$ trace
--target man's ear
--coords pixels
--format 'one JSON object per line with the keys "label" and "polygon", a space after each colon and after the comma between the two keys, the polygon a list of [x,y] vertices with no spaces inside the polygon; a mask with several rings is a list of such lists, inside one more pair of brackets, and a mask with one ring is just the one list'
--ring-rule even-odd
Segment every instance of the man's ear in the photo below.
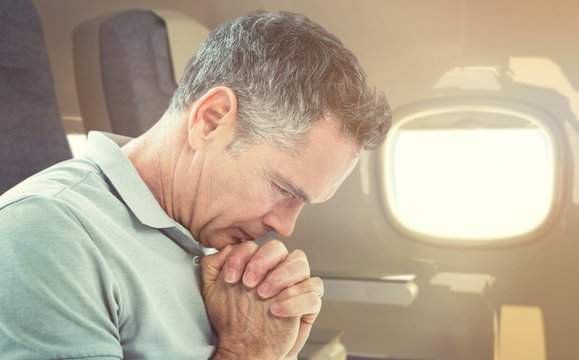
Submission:
{"label": "man's ear", "polygon": [[237,118],[237,98],[235,92],[230,88],[223,86],[219,86],[211,89],[193,104],[189,113],[188,126],[188,138],[190,146],[196,150],[201,148],[215,137],[218,129],[233,129]]}

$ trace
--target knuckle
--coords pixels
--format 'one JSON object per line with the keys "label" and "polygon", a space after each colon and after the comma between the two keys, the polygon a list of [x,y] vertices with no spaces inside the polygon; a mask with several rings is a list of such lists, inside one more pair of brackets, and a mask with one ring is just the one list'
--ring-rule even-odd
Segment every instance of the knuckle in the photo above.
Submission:
{"label": "knuckle", "polygon": [[272,288],[278,288],[281,286],[287,285],[285,279],[287,278],[282,274],[281,273],[280,269],[269,272],[266,276],[266,281],[270,284]]}
{"label": "knuckle", "polygon": [[257,272],[264,274],[274,269],[281,264],[282,260],[287,256],[287,250],[281,241],[273,239],[267,242],[256,251],[250,262],[251,269]]}
{"label": "knuckle", "polygon": [[302,292],[299,285],[295,285],[297,286],[294,286],[287,288],[284,292],[287,298],[290,298],[298,296]]}
{"label": "knuckle", "polygon": [[306,268],[309,269],[309,261],[308,263],[307,259],[301,258],[297,258],[299,259],[295,259],[294,261],[301,266]]}
{"label": "knuckle", "polygon": [[292,255],[298,258],[305,260],[307,262],[308,262],[306,253],[302,250],[301,249],[297,249],[292,252]]}
{"label": "knuckle", "polygon": [[295,301],[286,301],[284,305],[284,313],[290,315],[297,315],[297,309],[298,307]]}
{"label": "knuckle", "polygon": [[265,272],[270,270],[269,267],[268,262],[269,264],[268,258],[263,256],[258,256],[258,254],[257,254],[252,257],[251,258],[248,264],[248,268],[254,271],[261,272]]}
{"label": "knuckle", "polygon": [[238,249],[241,251],[252,254],[257,250],[258,246],[254,241],[244,241],[238,245],[237,248]]}
{"label": "knuckle", "polygon": [[286,254],[288,253],[288,251],[284,243],[277,239],[271,239],[264,244],[263,247],[270,247],[278,252]]}
{"label": "knuckle", "polygon": [[315,312],[317,312],[321,309],[322,301],[318,294],[316,293],[309,293],[308,296],[308,301],[311,306],[311,308],[315,310]]}
{"label": "knuckle", "polygon": [[240,254],[234,253],[233,253],[227,258],[226,263],[226,267],[232,267],[237,268],[241,266],[243,262],[243,258],[238,255]]}
{"label": "knuckle", "polygon": [[290,299],[295,298],[299,296],[304,293],[304,290],[302,286],[298,285],[294,285],[284,289],[281,293],[280,291],[280,297],[283,299]]}
{"label": "knuckle", "polygon": [[247,270],[253,272],[257,274],[264,273],[266,270],[266,265],[263,259],[259,257],[252,257],[249,261],[246,267]]}
{"label": "knuckle", "polygon": [[302,259],[297,259],[292,262],[295,268],[295,270],[294,271],[302,273],[308,278],[310,277],[310,269],[309,264],[306,260]]}
{"label": "knuckle", "polygon": [[324,284],[321,278],[319,277],[313,277],[309,279],[313,284],[314,287],[319,290],[323,293],[324,291]]}
{"label": "knuckle", "polygon": [[255,251],[255,247],[258,246],[249,241],[245,241],[234,248],[229,255],[227,259],[228,265],[237,266],[244,266],[249,260]]}

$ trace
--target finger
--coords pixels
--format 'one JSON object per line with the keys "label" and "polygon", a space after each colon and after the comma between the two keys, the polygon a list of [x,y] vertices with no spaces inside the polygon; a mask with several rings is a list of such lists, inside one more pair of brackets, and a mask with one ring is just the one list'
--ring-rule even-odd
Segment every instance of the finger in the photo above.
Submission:
{"label": "finger", "polygon": [[324,285],[322,280],[318,277],[313,277],[305,280],[290,287],[285,289],[276,296],[276,300],[279,301],[287,299],[301,295],[309,293],[315,293],[321,298],[324,294]]}
{"label": "finger", "polygon": [[321,309],[322,301],[318,294],[314,292],[304,294],[300,295],[276,302],[270,306],[270,310],[275,316],[282,317],[291,317],[309,315],[313,315],[306,318],[308,321],[313,323],[313,321]]}
{"label": "finger", "polygon": [[[303,282],[283,291],[276,299],[286,299],[295,297],[301,294],[314,293],[321,297],[324,293],[323,281],[317,277],[310,278]],[[286,358],[295,358],[304,346],[309,336],[313,324],[319,313],[319,309],[318,311],[310,314],[306,314],[300,317],[300,325],[297,339],[289,353],[288,353]],[[315,306],[312,306],[311,310],[315,310]]]}
{"label": "finger", "polygon": [[204,257],[201,262],[201,269],[203,285],[204,292],[210,286],[215,283],[226,261],[227,257],[232,250],[232,246],[226,246],[220,251],[214,254],[209,255]]}
{"label": "finger", "polygon": [[[297,356],[304,346],[308,338],[316,316],[311,317],[310,315],[305,315],[307,316],[302,317],[298,333],[298,336],[294,345],[290,351],[286,356],[286,359],[297,359]],[[305,321],[304,320],[305,317],[309,317],[311,318]]]}
{"label": "finger", "polygon": [[300,250],[295,250],[281,263],[274,269],[267,274],[266,277],[257,288],[258,295],[263,299],[267,299],[275,296],[283,290],[310,278],[310,267],[306,256],[304,252]]}
{"label": "finger", "polygon": [[[282,316],[300,316],[306,314],[316,314],[319,310],[318,306],[321,306],[321,300],[320,300],[324,293],[324,286],[322,280],[318,277],[313,277],[284,290],[276,297],[276,301],[272,306],[272,312],[274,315],[278,313]],[[288,301],[292,299],[298,299],[294,301]],[[316,297],[312,297],[314,293]],[[281,305],[275,305],[279,303]],[[281,309],[285,307],[285,310]]]}
{"label": "finger", "polygon": [[258,249],[258,245],[253,241],[245,241],[233,247],[227,259],[224,269],[224,278],[226,282],[233,284],[237,283],[241,278],[242,275],[245,270],[247,264]]}
{"label": "finger", "polygon": [[262,245],[252,257],[246,267],[243,277],[243,282],[247,287],[252,288],[261,283],[265,277],[267,273],[273,269],[288,256],[288,251],[284,244],[278,240],[274,239],[266,242]]}

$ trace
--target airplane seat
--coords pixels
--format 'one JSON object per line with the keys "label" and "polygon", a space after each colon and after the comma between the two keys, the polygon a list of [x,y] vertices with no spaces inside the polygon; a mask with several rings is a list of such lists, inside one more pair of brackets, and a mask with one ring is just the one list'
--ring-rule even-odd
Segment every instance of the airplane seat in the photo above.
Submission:
{"label": "airplane seat", "polygon": [[41,22],[34,6],[30,0],[2,0],[0,4],[0,175],[0,195],[24,179],[45,168],[72,156],[61,119],[54,91],[51,70]]}
{"label": "airplane seat", "polygon": [[[86,131],[99,130],[134,137],[148,130],[163,114],[177,85],[176,74],[181,68],[174,63],[180,61],[184,64],[185,60],[176,59],[183,50],[176,37],[183,42],[190,41],[196,48],[201,39],[205,37],[208,31],[183,14],[167,10],[131,10],[97,18],[81,24],[74,30],[73,41],[76,77],[80,108]],[[187,52],[187,58],[193,53],[194,49]],[[182,24],[195,24],[193,28]],[[189,43],[184,49],[192,48]]]}

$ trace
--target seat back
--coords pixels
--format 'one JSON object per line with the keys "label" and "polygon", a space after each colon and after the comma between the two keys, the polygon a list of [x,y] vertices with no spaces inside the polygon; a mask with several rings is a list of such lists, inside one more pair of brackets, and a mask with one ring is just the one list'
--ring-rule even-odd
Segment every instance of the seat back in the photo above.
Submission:
{"label": "seat back", "polygon": [[138,136],[152,126],[163,114],[176,87],[173,72],[167,35],[164,21],[151,11],[136,10],[119,14],[103,22],[100,27],[100,56],[104,93],[112,131],[118,134],[130,136]]}
{"label": "seat back", "polygon": [[71,152],[61,120],[54,91],[50,66],[41,23],[31,0],[1,0],[0,6],[0,194],[31,175],[53,164],[72,157]]}
{"label": "seat back", "polygon": [[[100,130],[133,137],[140,135],[152,126],[163,114],[176,87],[175,64],[175,49],[171,47],[170,30],[172,22],[177,23],[178,31],[186,33],[178,34],[181,39],[190,43],[186,46],[188,58],[193,51],[208,31],[183,14],[171,11],[131,10],[94,19],[80,25],[75,29],[73,37],[76,76],[80,107],[86,130]],[[197,24],[195,28],[181,26],[188,23]],[[183,49],[182,44],[177,44],[178,51]]]}

